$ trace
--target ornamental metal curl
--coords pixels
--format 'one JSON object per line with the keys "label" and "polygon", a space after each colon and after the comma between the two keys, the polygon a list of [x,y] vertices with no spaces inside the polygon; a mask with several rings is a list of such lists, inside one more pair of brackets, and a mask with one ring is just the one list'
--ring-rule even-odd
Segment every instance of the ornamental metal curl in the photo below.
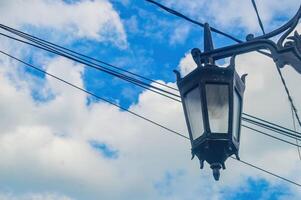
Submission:
{"label": "ornamental metal curl", "polygon": [[[268,50],[272,53],[270,57],[276,62],[277,67],[281,68],[287,65],[292,66],[297,72],[301,74],[301,35],[295,30],[298,24],[301,17],[301,5],[295,16],[285,24],[277,29],[259,37],[255,37],[251,34],[247,35],[246,41],[242,43],[220,48],[216,49],[213,49],[213,44],[211,49],[205,47],[205,52],[201,52],[200,50],[196,48],[191,51],[192,55],[198,66],[205,64],[205,61],[212,60],[213,62],[217,60],[238,55],[254,51],[264,50]],[[212,39],[210,34],[205,34],[204,43],[206,44],[210,43]],[[269,38],[271,38],[279,35],[282,34],[281,38],[276,43]],[[291,37],[290,35],[293,33]]]}

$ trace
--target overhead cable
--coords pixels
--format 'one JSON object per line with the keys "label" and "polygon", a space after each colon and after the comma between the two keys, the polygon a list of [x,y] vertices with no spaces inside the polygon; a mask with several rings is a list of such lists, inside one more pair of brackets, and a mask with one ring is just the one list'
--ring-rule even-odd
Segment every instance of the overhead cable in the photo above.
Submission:
{"label": "overhead cable", "polygon": [[289,90],[283,75],[280,69],[278,68],[280,67],[276,67],[279,75],[280,75],[281,80],[284,87],[285,91],[287,95],[287,97],[291,106],[291,108],[292,108],[296,118],[299,125],[299,127],[301,127],[301,123],[297,109],[295,105],[292,97]]}
{"label": "overhead cable", "polygon": [[128,109],[113,102],[105,98],[99,96],[83,88],[69,82],[52,74],[41,69],[35,66],[9,54],[5,52],[0,50],[0,54],[1,53],[25,65],[26,66],[36,70],[37,71],[64,83],[72,87],[88,94],[91,96],[110,104],[137,117],[149,122],[164,129],[181,137],[186,139],[190,139],[188,137],[182,134],[167,127],[156,122]]}
{"label": "overhead cable", "polygon": [[70,49],[51,42],[45,40],[35,36],[28,34],[24,32],[5,25],[4,24],[0,24],[0,28],[2,28],[6,30],[11,32],[18,33],[19,36],[22,37],[22,35],[28,37],[29,39],[30,37],[32,41],[38,41],[43,43],[46,45],[59,48],[65,52],[69,52],[83,57],[94,61],[108,66],[114,68],[114,69],[122,71],[129,74],[145,80],[173,90],[177,90],[177,89],[171,86],[161,83],[157,81],[138,74],[130,71],[109,63],[83,54]]}
{"label": "overhead cable", "polygon": [[[42,49],[49,52],[66,58],[82,64],[87,66],[114,76],[131,83],[154,92],[161,95],[176,101],[180,101],[177,98],[181,97],[180,96],[171,92],[144,82],[142,81],[117,72],[113,70],[100,65],[79,57],[75,55],[70,55],[66,53],[61,52],[54,48],[49,48],[42,45],[36,44],[13,37],[3,33],[0,33],[0,35],[1,35],[19,42],[30,45],[37,48]],[[151,88],[146,88],[149,87]],[[168,94],[163,94],[166,93]]]}
{"label": "overhead cable", "polygon": [[[62,52],[61,48],[66,49],[57,45],[38,38],[14,29],[8,27],[0,24],[0,27],[23,38],[35,43],[35,44],[15,38],[11,36],[1,33],[0,34],[11,39],[42,49],[47,51],[67,58],[72,60],[89,66],[100,70],[104,72],[122,79],[134,84],[151,91],[171,99],[180,102],[182,101],[178,99],[180,96],[176,94],[172,93],[177,98],[174,98],[169,96],[171,93],[163,94],[167,91],[161,89],[156,87],[153,90],[151,85],[144,82],[128,76],[123,74],[116,73],[116,71],[105,68],[99,68],[103,66],[95,65],[95,63],[84,60],[78,56],[77,55],[84,55],[82,54],[78,54],[77,52],[70,50],[72,52],[76,55],[71,54],[65,51]],[[250,115],[246,115],[249,117],[253,117],[262,122],[255,122],[253,119],[253,124],[257,125],[261,125],[265,124],[264,127],[270,130],[272,130],[281,134],[287,134],[287,129],[284,131],[277,128],[268,126],[264,123],[268,122]],[[243,120],[250,122],[251,119],[245,119],[245,117],[242,117]],[[289,136],[294,137],[296,136],[288,132]],[[160,89],[160,92],[155,90]],[[283,126],[282,129],[286,129]]]}
{"label": "overhead cable", "polygon": [[289,141],[285,140],[280,138],[267,133],[251,127],[244,124],[240,125],[245,128],[249,129],[253,131],[267,136],[272,138],[283,142],[291,145],[294,146],[299,147],[297,148],[301,147],[301,146],[298,145]]}
{"label": "overhead cable", "polygon": [[[155,5],[168,12],[169,13],[186,20],[194,24],[201,26],[203,29],[204,27],[204,23],[199,22],[188,17],[180,13],[179,12],[165,6],[153,0],[144,0],[151,3]],[[211,31],[222,35],[238,43],[242,43],[245,42],[232,36],[217,29],[212,27],[210,27]],[[256,51],[262,54],[271,58],[272,58],[271,54],[270,54],[266,52],[261,50],[258,50]]]}
{"label": "overhead cable", "polygon": [[255,0],[251,0],[252,2],[253,7],[256,13],[258,22],[263,33],[265,36],[265,32],[263,24],[261,18],[259,14]]}
{"label": "overhead cable", "polygon": [[[99,96],[87,90],[69,82],[52,74],[45,71],[37,67],[11,55],[5,52],[0,50],[0,53],[9,57],[25,65],[26,66],[38,71],[38,72],[42,73],[74,88],[83,92],[96,98],[112,105],[135,116],[147,121],[148,122],[174,134],[181,137],[182,138],[189,140],[190,139],[186,136],[180,133],[158,123],[143,116],[121,106],[105,98]],[[301,187],[301,184],[276,174],[247,162],[242,160],[238,160],[236,160],[242,163],[256,169],[271,175],[282,180],[299,187]],[[232,159],[236,159],[232,157],[231,156]]]}
{"label": "overhead cable", "polygon": [[242,121],[249,123],[253,125],[255,125],[261,128],[268,129],[266,130],[272,131],[274,132],[290,138],[299,140],[300,142],[301,138],[301,135],[292,133],[288,131],[283,130],[275,127],[270,126],[264,123],[256,121],[246,118],[242,117]]}
{"label": "overhead cable", "polygon": [[[170,13],[186,20],[192,23],[200,26],[204,28],[204,24],[195,20],[192,19],[180,13],[179,12],[165,6],[155,1],[151,0],[145,0],[147,1],[153,4],[154,4],[164,10]],[[213,32],[220,34],[234,41],[239,43],[243,42],[243,41],[236,38],[232,36],[231,35],[217,29],[213,27],[210,27]]]}

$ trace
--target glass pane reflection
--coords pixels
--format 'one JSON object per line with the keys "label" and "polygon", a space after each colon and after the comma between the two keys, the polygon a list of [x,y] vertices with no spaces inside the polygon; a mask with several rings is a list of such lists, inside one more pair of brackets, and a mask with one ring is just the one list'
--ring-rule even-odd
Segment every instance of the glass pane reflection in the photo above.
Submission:
{"label": "glass pane reflection", "polygon": [[229,103],[229,89],[228,85],[210,84],[206,84],[206,95],[207,103],[208,115],[211,133],[228,133]]}
{"label": "glass pane reflection", "polygon": [[188,117],[193,139],[196,139],[201,136],[204,132],[203,122],[202,109],[200,94],[200,92],[199,88],[195,88],[185,95],[187,96],[184,97],[185,105]]}
{"label": "glass pane reflection", "polygon": [[233,104],[234,102],[233,109],[233,127],[232,131],[233,135],[238,142],[239,139],[239,135],[238,137],[239,131],[240,122],[239,119],[240,121],[241,107],[241,103],[240,98],[237,92],[235,90],[234,95]]}

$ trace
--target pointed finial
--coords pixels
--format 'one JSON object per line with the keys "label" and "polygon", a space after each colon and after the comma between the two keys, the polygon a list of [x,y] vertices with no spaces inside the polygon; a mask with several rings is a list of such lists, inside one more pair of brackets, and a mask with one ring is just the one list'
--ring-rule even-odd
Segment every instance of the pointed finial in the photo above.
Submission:
{"label": "pointed finial", "polygon": [[[204,52],[208,52],[213,50],[214,48],[211,32],[211,31],[210,27],[208,23],[205,23],[204,26]],[[214,64],[214,60],[210,57],[209,57],[205,59],[205,63]]]}
{"label": "pointed finial", "polygon": [[222,168],[221,164],[217,163],[212,163],[214,164],[210,164],[212,165],[210,166],[213,172],[214,179],[217,181],[219,180],[220,176],[220,169]]}
{"label": "pointed finial", "polygon": [[214,48],[213,42],[212,38],[211,31],[210,27],[208,23],[205,23],[204,26],[204,52],[212,51]]}

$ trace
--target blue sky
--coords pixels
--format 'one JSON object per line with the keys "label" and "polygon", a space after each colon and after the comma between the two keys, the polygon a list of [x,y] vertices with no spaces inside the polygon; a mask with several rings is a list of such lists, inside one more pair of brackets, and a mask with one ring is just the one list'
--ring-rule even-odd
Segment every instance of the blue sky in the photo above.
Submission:
{"label": "blue sky", "polygon": [[[299,199],[301,195],[299,189],[284,182],[233,161],[227,161],[227,169],[222,171],[221,182],[214,182],[208,165],[200,172],[197,160],[190,161],[190,148],[189,143],[117,109],[26,68],[18,63],[0,56],[0,91],[1,95],[0,108],[4,114],[0,124],[2,131],[0,138],[0,151],[4,156],[0,160],[0,199],[8,200],[47,199],[190,199],[284,199]],[[5,2],[0,4],[2,15],[1,23],[17,28],[34,35],[155,80],[175,86],[175,77],[172,70],[178,69],[183,73],[192,70],[195,66],[189,54],[193,47],[203,48],[203,29],[169,14],[146,2],[137,0],[61,1],[33,0],[29,3],[19,0],[14,2]],[[187,135],[181,105],[123,81],[68,60],[1,37],[1,48],[12,54],[97,94]],[[239,73],[249,73],[245,106],[245,111],[291,128],[290,110],[280,81],[276,74],[272,61],[257,54],[253,53],[237,58],[237,68]],[[261,34],[250,1],[226,0],[189,2],[178,0],[165,0],[160,2],[202,22],[206,22],[243,40],[248,33]],[[300,164],[295,149],[262,136],[253,134],[243,129],[242,133],[241,158],[301,183]],[[288,2],[263,0],[257,2],[267,32],[284,23],[295,13],[299,5],[298,0],[289,0]],[[300,83],[300,77],[291,67],[285,67],[284,72],[298,108],[300,109],[301,96],[293,86]],[[234,43],[229,39],[213,34],[216,48]]]}

